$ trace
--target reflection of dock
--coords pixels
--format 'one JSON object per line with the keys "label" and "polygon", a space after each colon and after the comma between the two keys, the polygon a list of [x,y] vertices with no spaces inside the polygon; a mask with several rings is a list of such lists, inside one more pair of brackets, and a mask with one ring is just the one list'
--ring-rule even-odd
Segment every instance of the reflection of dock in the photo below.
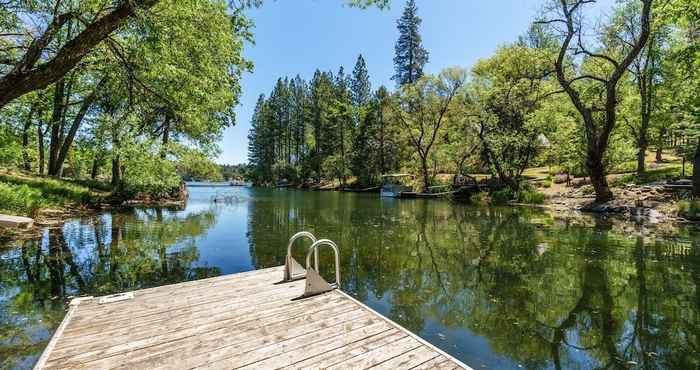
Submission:
{"label": "reflection of dock", "polygon": [[39,361],[37,368],[112,368],[145,369],[168,368],[305,368],[339,368],[434,369],[452,369],[466,367],[454,359],[338,290],[302,299],[295,299],[304,292],[305,279],[282,284],[283,267],[266,269],[135,291],[131,294],[116,295],[108,298],[82,298],[74,300],[68,313]]}

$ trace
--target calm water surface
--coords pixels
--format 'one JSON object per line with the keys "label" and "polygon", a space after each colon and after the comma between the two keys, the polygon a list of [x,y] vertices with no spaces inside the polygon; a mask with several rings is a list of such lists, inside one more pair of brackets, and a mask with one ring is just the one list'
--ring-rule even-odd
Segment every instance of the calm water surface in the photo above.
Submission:
{"label": "calm water surface", "polygon": [[[0,368],[31,368],[63,317],[69,296],[106,294],[281,265],[288,236],[303,229],[336,241],[341,249],[342,288],[381,313],[399,323],[476,369],[590,369],[594,368],[697,369],[700,365],[700,234],[685,228],[672,237],[643,237],[642,233],[618,231],[602,219],[588,219],[586,228],[532,209],[473,207],[438,201],[379,199],[379,195],[236,188],[193,188],[185,210],[139,209],[77,219],[60,228],[46,230],[41,239],[13,242],[0,248]],[[210,202],[214,195],[227,194],[227,204]]]}

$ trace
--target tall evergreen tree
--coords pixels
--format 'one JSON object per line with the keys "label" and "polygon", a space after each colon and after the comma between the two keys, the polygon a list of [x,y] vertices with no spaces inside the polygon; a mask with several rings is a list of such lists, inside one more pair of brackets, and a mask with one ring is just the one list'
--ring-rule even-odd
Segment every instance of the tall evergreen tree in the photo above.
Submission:
{"label": "tall evergreen tree", "polygon": [[310,85],[310,120],[313,134],[312,147],[312,152],[310,156],[311,167],[316,175],[316,180],[320,182],[321,176],[321,164],[326,157],[332,154],[332,147],[337,140],[337,136],[334,130],[329,130],[328,117],[328,112],[332,97],[334,93],[332,75],[328,72],[323,72],[316,70]]}
{"label": "tall evergreen tree", "polygon": [[291,96],[291,125],[293,153],[293,162],[298,164],[306,153],[306,143],[305,143],[307,119],[309,107],[308,98],[308,87],[305,81],[298,75],[290,81],[289,89]]}
{"label": "tall evergreen tree", "polygon": [[270,124],[267,112],[267,104],[264,94],[260,94],[251,121],[251,128],[248,137],[249,142],[248,147],[248,154],[249,160],[252,170],[252,176],[257,183],[264,183],[272,180],[272,175],[271,171],[274,160],[274,149],[273,145],[274,135],[274,131],[270,130]]}
{"label": "tall evergreen tree", "polygon": [[370,102],[371,96],[371,84],[369,80],[369,76],[365,61],[362,55],[360,54],[357,59],[352,75],[351,82],[351,91],[353,104],[357,107],[361,107],[365,106]]}
{"label": "tall evergreen tree", "polygon": [[399,38],[396,43],[394,60],[395,68],[395,75],[391,78],[399,85],[403,85],[413,83],[423,76],[423,69],[425,65],[429,60],[429,52],[422,47],[422,38],[419,32],[419,27],[422,22],[421,18],[417,14],[418,9],[414,0],[408,0],[402,16],[397,22],[397,28],[399,31]]}
{"label": "tall evergreen tree", "polygon": [[350,144],[350,140],[353,135],[353,121],[351,95],[349,87],[350,83],[349,78],[345,73],[343,67],[341,66],[336,77],[335,86],[335,94],[330,115],[331,130],[337,130],[338,135],[338,139],[334,144],[333,152],[337,153],[339,160],[335,161],[340,165],[335,167],[335,171],[339,173],[342,184],[346,183],[347,172],[349,159],[348,158]]}

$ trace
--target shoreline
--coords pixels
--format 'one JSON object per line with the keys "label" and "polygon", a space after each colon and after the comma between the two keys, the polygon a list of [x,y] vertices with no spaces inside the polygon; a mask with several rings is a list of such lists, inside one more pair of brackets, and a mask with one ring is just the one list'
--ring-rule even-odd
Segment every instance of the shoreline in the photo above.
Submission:
{"label": "shoreline", "polygon": [[[568,188],[566,192],[550,192],[539,190],[545,194],[545,200],[542,204],[510,202],[502,204],[492,204],[488,202],[484,204],[471,203],[467,198],[452,198],[448,196],[432,198],[428,197],[423,199],[432,200],[450,201],[479,206],[493,207],[501,206],[526,207],[542,209],[562,218],[579,218],[585,215],[592,217],[597,217],[612,221],[653,228],[676,228],[682,226],[700,226],[700,220],[691,220],[678,215],[677,204],[684,199],[679,199],[659,185],[629,185],[622,187],[616,187],[612,189],[615,194],[615,200],[604,203],[596,203],[593,195],[572,195],[581,191],[579,187]],[[338,186],[329,186],[316,188],[299,185],[268,187],[274,189],[286,189],[310,191],[334,191],[344,193],[371,193],[352,188],[342,188]]]}
{"label": "shoreline", "polygon": [[[536,208],[547,212],[554,218],[584,224],[592,227],[601,221],[620,227],[627,231],[631,229],[649,229],[667,234],[674,232],[680,227],[699,226],[700,222],[691,220],[678,216],[675,212],[677,200],[669,199],[665,202],[653,201],[639,206],[620,193],[621,189],[615,189],[616,197],[614,201],[603,204],[595,204],[593,196],[571,196],[560,194],[547,194],[544,204],[536,204],[512,202],[501,204],[493,204],[489,201],[480,204],[471,202],[466,198],[452,198],[448,196],[428,199],[453,202],[478,207],[509,207]],[[125,201],[120,204],[101,203],[95,206],[73,205],[60,209],[42,209],[34,220],[33,226],[25,229],[0,228],[0,243],[37,238],[47,229],[61,226],[72,219],[93,216],[103,212],[116,211],[136,207],[145,207],[166,208],[171,207],[182,208],[187,204],[187,198],[154,200],[146,198]],[[316,188],[297,186],[288,186],[284,187],[270,187],[274,189],[286,189],[310,191],[332,191],[344,193],[377,194],[356,189],[330,188]],[[633,186],[632,189],[649,188],[649,186]]]}
{"label": "shoreline", "polygon": [[53,209],[49,208],[39,210],[37,217],[32,217],[34,221],[31,227],[22,229],[4,228],[0,228],[0,249],[3,244],[10,242],[31,239],[40,237],[44,230],[63,226],[67,222],[78,218],[94,216],[104,212],[119,210],[138,207],[146,207],[163,208],[176,207],[181,208],[185,206],[188,200],[184,199],[177,200],[171,199],[165,199],[160,201],[146,200],[131,200],[115,205],[104,203],[95,206],[75,205],[71,205],[61,209]]}

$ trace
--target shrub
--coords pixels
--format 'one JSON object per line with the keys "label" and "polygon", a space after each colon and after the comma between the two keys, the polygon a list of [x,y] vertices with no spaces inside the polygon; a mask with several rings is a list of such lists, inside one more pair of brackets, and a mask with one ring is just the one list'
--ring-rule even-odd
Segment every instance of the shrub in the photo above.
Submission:
{"label": "shrub", "polygon": [[8,213],[26,216],[36,216],[39,209],[47,203],[41,192],[26,185],[17,185],[1,182],[0,183],[0,210]]}
{"label": "shrub", "polygon": [[[73,181],[62,180],[50,178],[17,176],[7,175],[0,175],[0,182],[17,187],[24,185],[39,195],[44,205],[61,205],[67,201],[82,204],[92,203],[93,199],[90,188],[79,184]],[[2,204],[0,202],[0,207],[4,208]]]}
{"label": "shrub", "polygon": [[181,178],[177,174],[175,164],[169,160],[161,158],[158,152],[153,149],[147,142],[143,143],[133,143],[121,149],[122,159],[122,163],[125,169],[123,173],[123,182],[122,187],[119,192],[124,197],[132,197],[138,194],[144,194],[155,197],[167,197],[177,190],[182,182]]}
{"label": "shrub", "polygon": [[296,183],[299,182],[299,169],[295,166],[284,161],[278,161],[273,165],[272,170],[274,178],[278,180],[286,180],[292,183]]}
{"label": "shrub", "polygon": [[505,204],[514,199],[514,195],[511,189],[509,188],[504,188],[506,189],[499,190],[491,193],[491,200],[492,204],[499,205]]}
{"label": "shrub", "polygon": [[476,205],[486,205],[487,203],[486,198],[486,194],[482,192],[472,194],[469,198],[469,203]]}
{"label": "shrub", "polygon": [[552,180],[544,180],[541,184],[542,187],[545,188],[551,188],[552,184]]}
{"label": "shrub", "polygon": [[525,190],[520,192],[519,192],[517,198],[518,202],[526,204],[543,204],[545,200],[545,194],[535,191]]}
{"label": "shrub", "polygon": [[691,220],[696,220],[700,219],[700,202],[696,200],[682,200],[677,203],[676,207],[678,216]]}

